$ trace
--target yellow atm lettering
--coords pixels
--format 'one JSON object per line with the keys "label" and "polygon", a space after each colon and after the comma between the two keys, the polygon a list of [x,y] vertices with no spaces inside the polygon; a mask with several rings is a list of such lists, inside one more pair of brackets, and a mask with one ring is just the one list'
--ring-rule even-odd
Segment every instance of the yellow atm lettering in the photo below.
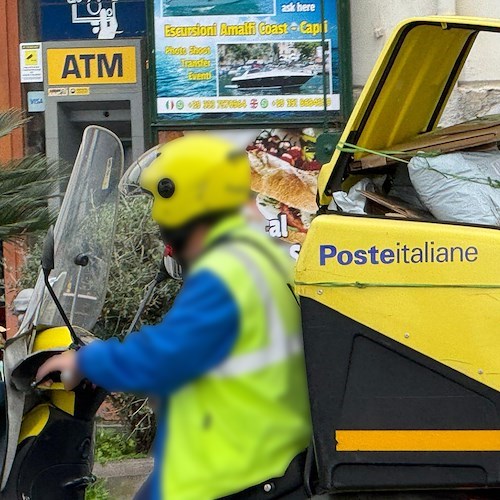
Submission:
{"label": "yellow atm lettering", "polygon": [[105,48],[50,49],[47,50],[47,61],[49,85],[72,84],[125,84],[136,83],[136,60],[134,47],[109,47]]}
{"label": "yellow atm lettering", "polygon": [[[108,61],[106,54],[81,54],[78,56],[79,60],[77,60],[77,56],[73,55],[67,55],[62,73],[61,78],[65,79],[72,75],[79,79],[84,78],[89,78],[92,76],[91,67],[91,61],[95,67],[96,66],[98,78],[106,77],[111,78],[115,76],[119,78],[123,77],[123,54],[117,53],[119,54],[113,54],[111,61]],[[81,64],[83,60],[83,69]]]}

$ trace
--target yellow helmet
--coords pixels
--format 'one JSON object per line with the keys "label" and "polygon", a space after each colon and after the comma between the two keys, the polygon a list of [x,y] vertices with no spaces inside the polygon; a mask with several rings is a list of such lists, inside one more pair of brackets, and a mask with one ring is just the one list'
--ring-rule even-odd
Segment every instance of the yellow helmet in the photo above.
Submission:
{"label": "yellow helmet", "polygon": [[160,147],[156,158],[142,171],[139,182],[142,188],[153,195],[152,217],[161,226],[168,229],[176,229],[207,215],[221,213],[239,208],[248,200],[250,192],[250,168],[247,154],[222,138],[207,134],[198,133],[185,136],[174,140]]}

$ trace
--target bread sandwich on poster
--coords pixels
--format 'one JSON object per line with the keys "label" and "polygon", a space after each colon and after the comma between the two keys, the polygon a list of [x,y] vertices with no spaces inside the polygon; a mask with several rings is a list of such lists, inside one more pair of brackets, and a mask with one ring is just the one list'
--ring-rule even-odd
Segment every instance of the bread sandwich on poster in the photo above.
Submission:
{"label": "bread sandwich on poster", "polygon": [[257,193],[257,207],[263,216],[270,221],[277,219],[281,213],[286,216],[287,228],[287,236],[283,238],[290,243],[302,243],[312,220],[317,210],[316,196],[317,180],[321,165],[314,157],[314,133],[310,128],[299,135],[296,131],[263,131],[247,149],[251,167],[252,190]]}

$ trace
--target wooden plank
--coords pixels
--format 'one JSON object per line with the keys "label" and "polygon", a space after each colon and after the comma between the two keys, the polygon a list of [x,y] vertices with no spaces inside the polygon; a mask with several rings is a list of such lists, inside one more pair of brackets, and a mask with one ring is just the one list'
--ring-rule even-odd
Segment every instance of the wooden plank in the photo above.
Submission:
{"label": "wooden plank", "polygon": [[[429,213],[413,208],[402,200],[392,197],[385,196],[378,193],[363,190],[359,192],[368,199],[391,211],[396,213],[407,218],[422,220],[429,220],[431,217]],[[387,216],[387,211],[384,212]]]}
{"label": "wooden plank", "polygon": [[[439,154],[481,148],[486,149],[500,141],[500,114],[480,119],[471,121],[423,134],[408,142],[388,147],[387,149],[401,153],[394,153],[395,157],[406,159],[410,158],[418,152],[435,152]],[[387,165],[398,163],[396,161],[376,154],[368,154],[350,163],[350,167],[352,171],[383,167]]]}

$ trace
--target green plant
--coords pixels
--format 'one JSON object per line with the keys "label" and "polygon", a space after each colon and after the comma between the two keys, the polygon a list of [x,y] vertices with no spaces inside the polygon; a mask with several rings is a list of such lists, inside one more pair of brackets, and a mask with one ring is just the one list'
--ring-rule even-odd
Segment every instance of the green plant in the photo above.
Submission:
{"label": "green plant", "polygon": [[[7,240],[39,230],[47,229],[53,221],[55,214],[50,212],[47,205],[47,201],[54,196],[54,186],[65,178],[60,175],[61,166],[54,162],[50,162],[41,154],[24,157],[0,164],[0,240]],[[0,138],[6,136],[28,121],[21,112],[14,110],[0,111]]]}
{"label": "green plant", "polygon": [[[123,198],[120,203],[116,234],[106,300],[99,320],[94,330],[95,334],[104,339],[112,336],[122,338],[127,330],[137,310],[147,284],[153,279],[158,269],[158,264],[162,256],[163,249],[157,225],[152,221],[150,213],[150,202],[143,197]],[[170,307],[178,289],[178,283],[171,280],[158,289],[142,318],[143,323],[152,324],[157,323]]]}
{"label": "green plant", "polygon": [[126,459],[127,458],[141,458],[145,455],[136,452],[136,445],[133,439],[129,437],[122,431],[99,428],[96,433],[95,460],[100,463],[106,463],[110,461]]}
{"label": "green plant", "polygon": [[[93,332],[99,337],[105,339],[111,336],[122,338],[132,321],[147,285],[156,274],[163,250],[157,226],[151,219],[149,202],[140,197],[128,199],[126,198],[121,201],[107,296],[100,319]],[[148,453],[154,438],[156,425],[153,412],[148,404],[147,399],[131,394],[118,393],[110,396],[111,401],[118,415],[127,428],[136,445],[136,451],[140,453]],[[156,324],[171,306],[179,287],[178,282],[170,280],[157,291],[142,318],[142,324]]]}
{"label": "green plant", "polygon": [[98,480],[87,488],[85,494],[85,500],[110,500],[110,494],[107,488],[104,480],[99,478]]}

